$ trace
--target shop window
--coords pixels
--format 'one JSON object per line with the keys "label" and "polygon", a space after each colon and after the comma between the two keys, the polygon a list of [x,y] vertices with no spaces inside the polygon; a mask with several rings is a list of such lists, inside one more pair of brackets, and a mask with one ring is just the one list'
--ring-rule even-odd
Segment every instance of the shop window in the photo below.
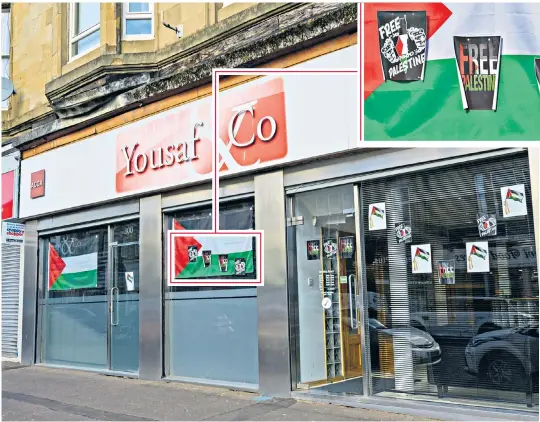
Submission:
{"label": "shop window", "polygon": [[[165,286],[165,324],[166,374],[171,377],[201,379],[237,384],[258,385],[258,344],[256,287],[171,287]],[[220,228],[226,230],[247,230],[254,229],[254,207],[253,202],[234,204],[220,206]],[[168,228],[179,227],[188,230],[211,230],[212,216],[210,208],[191,211],[180,212],[167,216]]]}
{"label": "shop window", "polygon": [[108,231],[107,227],[54,235],[43,242],[45,248],[41,256],[43,260],[41,315],[42,319],[42,361],[46,363],[102,369],[107,366],[107,291],[106,280],[108,249]]}
{"label": "shop window", "polygon": [[[1,76],[10,79],[10,10],[2,8],[1,35],[1,42],[2,74]],[[2,101],[1,110],[7,110],[8,106],[9,100]]]}
{"label": "shop window", "polygon": [[72,3],[70,6],[70,58],[76,58],[100,46],[100,3]]}
{"label": "shop window", "polygon": [[[369,338],[373,392],[377,394],[395,392],[450,398],[503,401],[514,404],[538,404],[538,270],[536,260],[530,178],[527,155],[523,155],[405,175],[394,178],[364,182],[361,187],[367,293],[369,298]],[[385,203],[386,227],[375,230],[370,223],[370,205]],[[403,224],[410,229],[411,238],[403,242],[398,237],[396,228]],[[515,216],[507,216],[509,206],[519,209]],[[441,277],[443,268],[448,278]]]}
{"label": "shop window", "polygon": [[153,21],[154,17],[153,8],[153,3],[123,3],[123,38],[127,40],[149,39],[153,38],[154,34]]}

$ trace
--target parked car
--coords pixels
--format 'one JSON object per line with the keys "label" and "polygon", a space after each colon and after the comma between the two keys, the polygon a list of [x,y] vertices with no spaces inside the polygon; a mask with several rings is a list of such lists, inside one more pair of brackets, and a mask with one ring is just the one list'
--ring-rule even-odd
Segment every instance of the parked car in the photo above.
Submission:
{"label": "parked car", "polygon": [[466,365],[465,370],[469,373],[479,376],[479,387],[488,387],[502,389],[515,389],[528,392],[531,386],[535,384],[538,390],[539,346],[539,331],[538,326],[527,326],[511,329],[502,329],[477,335],[471,339],[465,350]]}
{"label": "parked car", "polygon": [[438,364],[441,360],[441,351],[439,345],[429,333],[420,330],[413,327],[401,328],[388,328],[375,318],[369,318],[370,342],[370,348],[372,364],[376,367],[380,367],[380,344],[386,337],[393,342],[393,337],[399,335],[409,339],[411,348],[413,363],[416,365],[433,365]]}

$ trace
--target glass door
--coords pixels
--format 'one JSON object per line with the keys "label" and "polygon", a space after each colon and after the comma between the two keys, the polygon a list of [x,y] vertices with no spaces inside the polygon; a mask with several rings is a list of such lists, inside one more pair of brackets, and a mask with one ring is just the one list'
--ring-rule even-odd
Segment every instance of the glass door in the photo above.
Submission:
{"label": "glass door", "polygon": [[304,224],[295,224],[289,232],[288,242],[294,262],[289,277],[293,286],[292,303],[297,307],[295,324],[298,328],[296,349],[297,386],[330,391],[363,394],[362,363],[362,350],[358,303],[359,290],[358,286],[355,213],[353,187],[349,185],[297,194],[290,201],[290,216]]}
{"label": "glass door", "polygon": [[122,372],[138,372],[139,366],[139,262],[138,221],[113,227],[113,238],[115,242],[111,242],[110,251],[109,304],[109,361],[111,370]]}

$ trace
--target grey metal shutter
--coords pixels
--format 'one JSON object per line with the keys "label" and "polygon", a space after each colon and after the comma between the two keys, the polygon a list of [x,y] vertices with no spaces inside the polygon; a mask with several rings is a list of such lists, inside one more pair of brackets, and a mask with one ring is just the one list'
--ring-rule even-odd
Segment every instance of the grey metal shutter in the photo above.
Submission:
{"label": "grey metal shutter", "polygon": [[2,260],[1,282],[2,286],[2,357],[14,358],[18,358],[18,325],[19,303],[20,266],[21,250],[21,246],[11,244],[3,243],[1,252]]}

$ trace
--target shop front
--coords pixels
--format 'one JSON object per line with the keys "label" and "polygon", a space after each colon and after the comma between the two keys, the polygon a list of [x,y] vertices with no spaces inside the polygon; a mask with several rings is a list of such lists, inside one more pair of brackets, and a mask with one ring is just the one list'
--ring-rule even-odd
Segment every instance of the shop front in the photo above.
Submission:
{"label": "shop front", "polygon": [[[92,128],[94,136],[74,135],[44,147],[21,162],[21,217],[26,221],[27,237],[25,248],[32,259],[25,264],[23,362],[82,369],[143,379],[184,381],[222,385],[270,394],[290,394],[290,382],[286,270],[283,169],[314,159],[358,148],[358,74],[312,74],[273,75],[230,83],[220,96],[220,171],[220,228],[227,230],[263,230],[274,235],[266,237],[265,246],[275,262],[265,274],[265,287],[194,287],[170,286],[167,275],[167,230],[212,230],[212,127],[212,100],[210,96],[183,95],[187,100],[180,105],[111,129],[114,122]],[[298,68],[353,67],[357,64],[357,47],[348,46],[299,64]],[[314,126],[313,121],[326,121],[324,127]],[[334,106],[321,107],[321,98]]]}
{"label": "shop front", "polygon": [[[288,186],[288,216],[293,222],[288,233],[291,334],[293,388],[299,396],[399,398],[538,410],[538,266],[534,222],[538,211],[533,209],[531,175],[539,170],[530,168],[529,155],[538,151],[502,151],[456,156],[449,150],[446,157],[440,157],[429,163],[418,163],[406,152],[385,153],[371,159],[364,157],[353,163],[342,163],[344,176],[331,182],[309,181],[309,170],[288,177],[296,186]],[[318,168],[319,174],[330,175],[339,169]],[[432,152],[425,150],[416,157],[426,161]],[[363,173],[349,173],[353,168],[362,169]]]}

